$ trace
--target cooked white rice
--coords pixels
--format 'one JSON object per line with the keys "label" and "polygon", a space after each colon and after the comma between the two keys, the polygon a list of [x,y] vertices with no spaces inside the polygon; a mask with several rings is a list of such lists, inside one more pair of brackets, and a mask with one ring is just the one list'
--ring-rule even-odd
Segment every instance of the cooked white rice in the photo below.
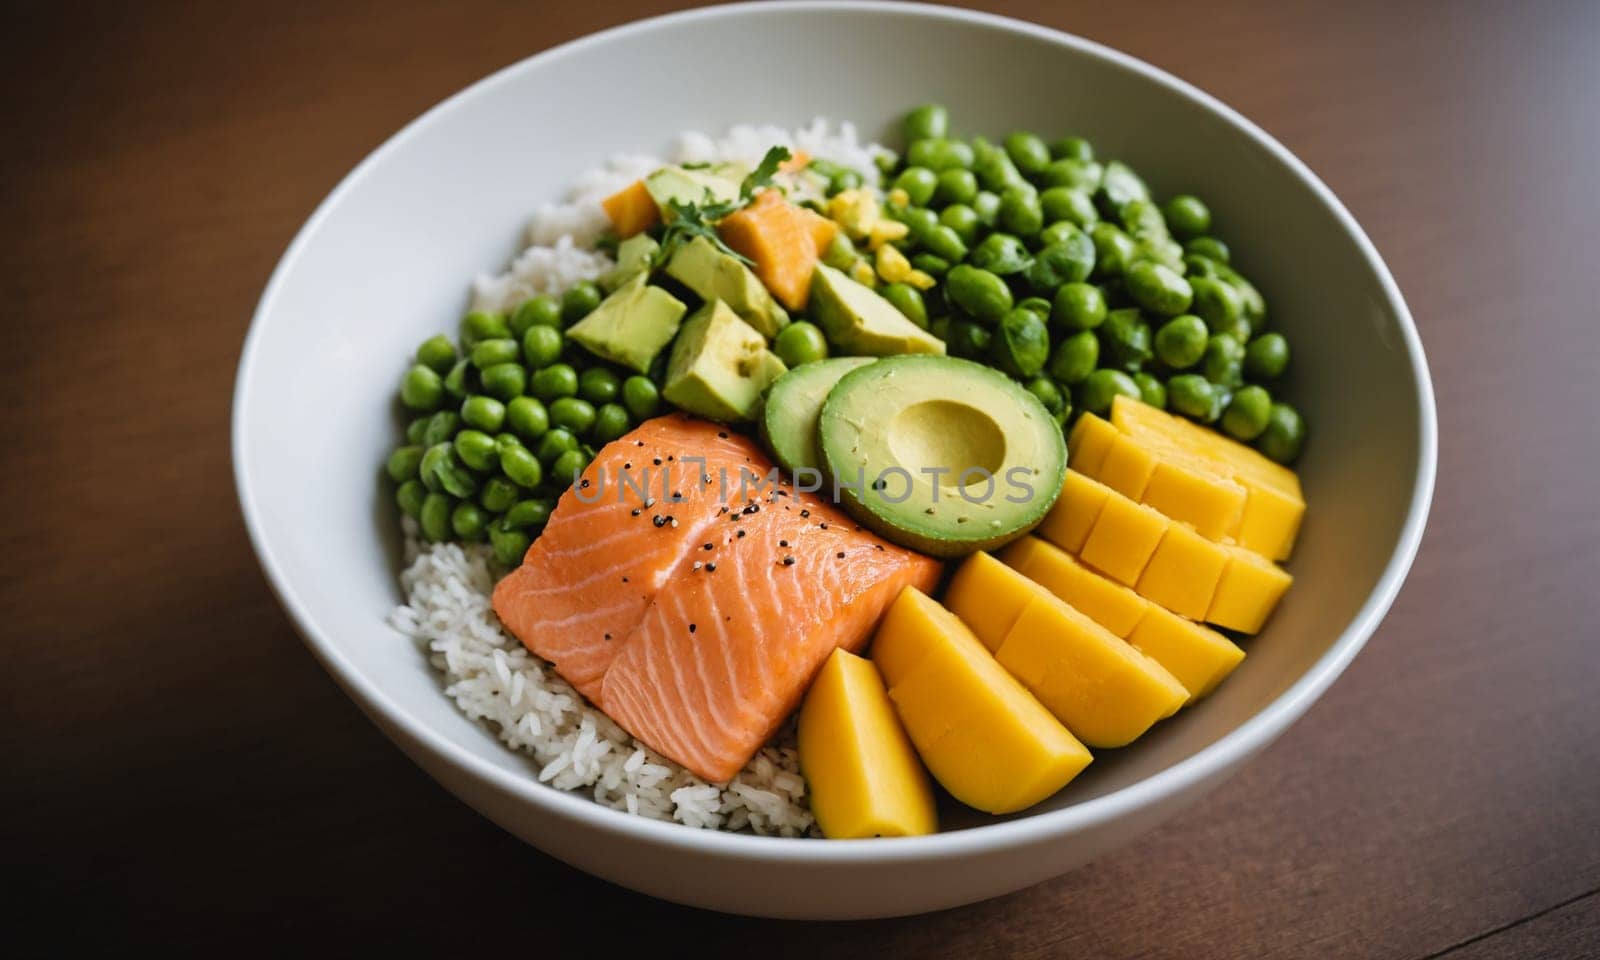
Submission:
{"label": "cooked white rice", "polygon": [[[725,786],[707,783],[639,743],[583,698],[544,661],[532,655],[503,630],[489,603],[498,572],[486,546],[423,543],[414,520],[404,519],[406,567],[400,578],[406,601],[391,614],[391,623],[423,646],[432,665],[444,675],[445,691],[468,716],[485,722],[510,748],[527,753],[537,766],[537,779],[560,789],[587,791],[600,804],[635,814],[707,828],[788,836],[818,836],[799,770],[792,723],[756,754],[747,767]],[[613,265],[611,259],[592,247],[607,223],[599,200],[668,162],[736,162],[752,168],[775,143],[857,169],[867,183],[877,185],[873,156],[884,148],[861,142],[848,122],[833,130],[820,118],[807,127],[792,131],[774,127],[738,126],[719,139],[692,132],[680,136],[666,159],[622,155],[578,178],[565,203],[538,209],[526,232],[528,245],[503,275],[478,277],[473,286],[473,309],[510,310],[535,293],[558,292],[581,280],[597,278]]]}

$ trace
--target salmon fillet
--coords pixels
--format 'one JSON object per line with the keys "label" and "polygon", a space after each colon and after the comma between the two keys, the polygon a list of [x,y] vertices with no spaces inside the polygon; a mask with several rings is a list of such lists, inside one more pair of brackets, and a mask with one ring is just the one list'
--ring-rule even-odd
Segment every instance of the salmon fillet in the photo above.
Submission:
{"label": "salmon fillet", "polygon": [[[521,566],[496,584],[492,604],[504,625],[531,651],[554,664],[559,673],[592,702],[600,703],[600,679],[656,594],[685,559],[723,503],[719,482],[701,483],[700,463],[684,464],[683,455],[705,459],[709,477],[716,478],[724,468],[735,486],[741,467],[765,467],[766,458],[753,441],[707,423],[676,415],[653,419],[601,450],[575,487],[563,493],[544,531],[533,541]],[[684,502],[670,502],[676,493]]]}
{"label": "salmon fillet", "polygon": [[[740,488],[741,470],[764,478],[773,465],[753,442],[714,424],[675,415],[652,420],[602,450],[574,488],[566,492],[520,567],[495,586],[493,605],[507,629],[633,736],[709,781],[729,780],[797,707],[816,672],[837,645],[858,651],[886,607],[907,584],[930,592],[941,570],[938,561],[883,541],[860,527],[830,503],[786,486]],[[674,466],[668,491],[682,500],[668,503],[657,472],[645,497],[615,478]]]}

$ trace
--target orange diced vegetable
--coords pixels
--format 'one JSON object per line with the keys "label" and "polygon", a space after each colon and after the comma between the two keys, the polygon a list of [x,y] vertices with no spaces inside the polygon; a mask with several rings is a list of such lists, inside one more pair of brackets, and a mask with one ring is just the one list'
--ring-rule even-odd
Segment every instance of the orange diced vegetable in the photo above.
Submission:
{"label": "orange diced vegetable", "polygon": [[602,206],[620,239],[626,239],[648,229],[659,221],[659,208],[642,180],[638,180],[602,201]]}
{"label": "orange diced vegetable", "polygon": [[832,220],[806,208],[800,208],[800,212],[806,223],[807,229],[813,240],[817,254],[821,256],[827,250],[840,226]]}
{"label": "orange diced vegetable", "polygon": [[779,170],[786,172],[794,172],[802,170],[810,163],[811,157],[809,153],[803,150],[797,149],[792,152],[790,157],[779,165]]}
{"label": "orange diced vegetable", "polygon": [[719,233],[727,246],[753,261],[755,273],[772,294],[787,308],[798,311],[805,307],[819,254],[818,238],[821,231],[804,215],[805,211],[787,202],[780,191],[770,189],[760,193],[750,205],[724,218],[718,225]]}

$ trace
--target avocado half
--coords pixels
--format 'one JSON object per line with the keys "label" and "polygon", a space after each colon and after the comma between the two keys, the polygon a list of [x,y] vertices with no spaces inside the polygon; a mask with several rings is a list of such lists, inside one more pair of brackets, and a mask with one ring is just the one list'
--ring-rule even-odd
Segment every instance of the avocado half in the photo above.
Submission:
{"label": "avocado half", "polygon": [[762,436],[778,463],[792,476],[802,469],[822,471],[822,464],[817,441],[818,423],[822,406],[832,389],[843,376],[853,370],[876,361],[874,357],[838,357],[805,363],[791,369],[774,382],[766,394],[761,421]]}
{"label": "avocado half", "polygon": [[957,556],[1001,546],[1032,529],[1054,504],[1064,480],[1067,452],[1061,429],[1038,399],[1009,377],[989,367],[963,359],[923,354],[885,358],[846,373],[827,395],[818,422],[818,445],[835,497],[858,520],[892,541],[934,556]]}

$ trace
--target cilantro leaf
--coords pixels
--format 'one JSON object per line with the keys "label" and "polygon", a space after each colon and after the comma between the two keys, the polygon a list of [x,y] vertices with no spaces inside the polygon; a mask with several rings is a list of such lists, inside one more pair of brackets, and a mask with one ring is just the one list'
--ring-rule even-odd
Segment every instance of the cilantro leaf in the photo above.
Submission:
{"label": "cilantro leaf", "polygon": [[791,158],[790,150],[782,146],[774,146],[768,150],[755,170],[745,178],[741,184],[740,193],[741,198],[748,201],[757,190],[770,185],[781,164]]}

